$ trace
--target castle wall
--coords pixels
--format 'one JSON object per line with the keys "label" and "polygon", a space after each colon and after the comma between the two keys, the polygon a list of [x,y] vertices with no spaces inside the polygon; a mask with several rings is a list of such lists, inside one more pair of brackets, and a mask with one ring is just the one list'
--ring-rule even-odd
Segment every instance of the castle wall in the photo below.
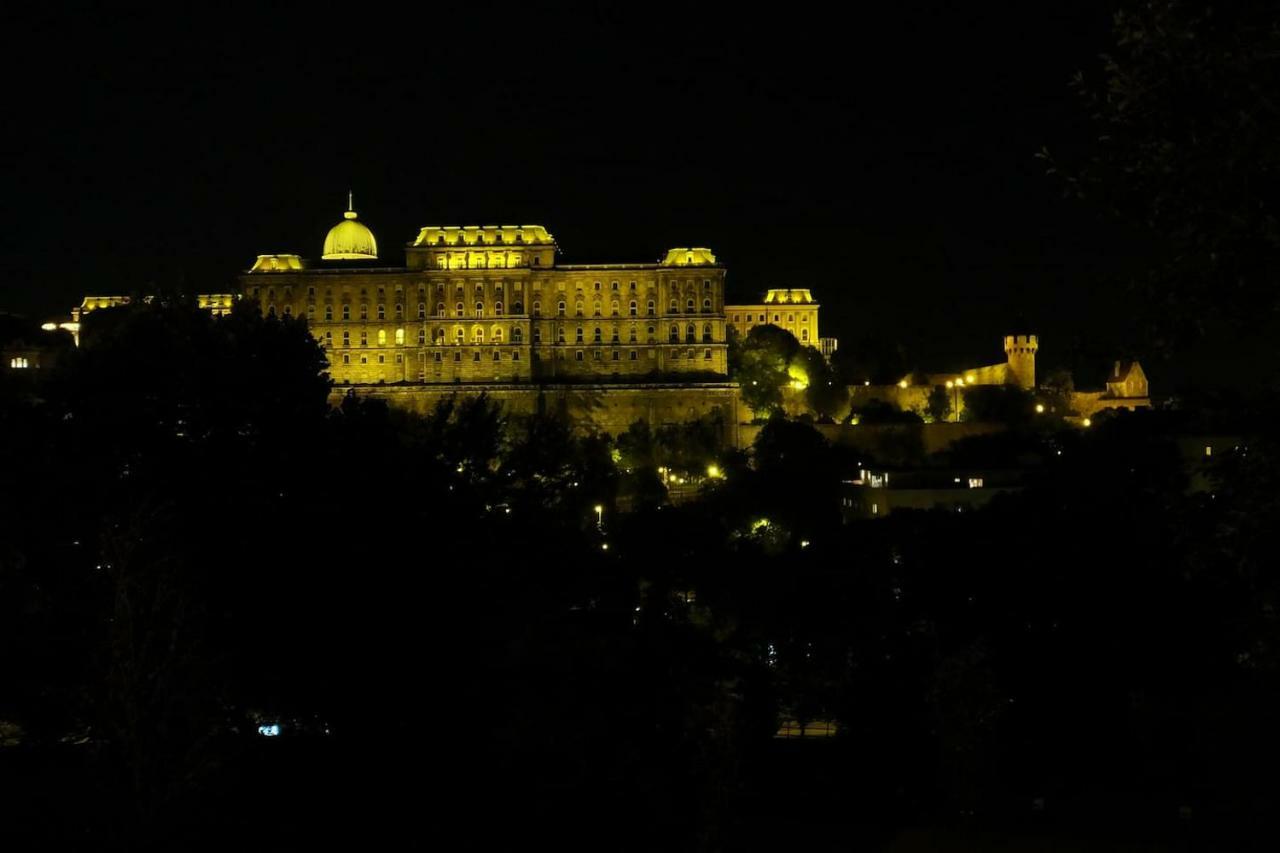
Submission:
{"label": "castle wall", "polygon": [[509,415],[528,415],[541,411],[566,414],[580,432],[603,432],[615,435],[625,431],[634,421],[643,420],[655,427],[686,422],[708,416],[719,416],[725,425],[725,441],[732,446],[739,441],[739,423],[741,419],[738,385],[731,383],[712,383],[596,384],[592,383],[527,385],[487,383],[462,383],[451,385],[409,385],[334,386],[330,400],[336,406],[349,390],[371,398],[385,400],[389,405],[423,414],[430,414],[440,402],[453,396],[475,396],[482,393],[501,404]]}

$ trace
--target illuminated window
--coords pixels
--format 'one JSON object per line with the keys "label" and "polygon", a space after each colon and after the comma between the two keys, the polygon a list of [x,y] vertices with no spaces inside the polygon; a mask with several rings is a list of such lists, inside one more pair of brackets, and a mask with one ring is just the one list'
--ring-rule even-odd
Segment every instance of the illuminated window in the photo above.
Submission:
{"label": "illuminated window", "polygon": [[10,363],[10,367],[14,369],[29,369],[29,360],[25,357],[12,357]]}
{"label": "illuminated window", "polygon": [[395,330],[395,343],[398,345],[403,345],[405,341],[405,330],[402,328],[400,328]]}
{"label": "illuminated window", "polygon": [[387,337],[386,330],[379,330],[377,334],[378,346],[386,346]]}
{"label": "illuminated window", "polygon": [[1205,452],[1204,454],[1207,458],[1212,456],[1212,446],[1205,446],[1204,450]]}

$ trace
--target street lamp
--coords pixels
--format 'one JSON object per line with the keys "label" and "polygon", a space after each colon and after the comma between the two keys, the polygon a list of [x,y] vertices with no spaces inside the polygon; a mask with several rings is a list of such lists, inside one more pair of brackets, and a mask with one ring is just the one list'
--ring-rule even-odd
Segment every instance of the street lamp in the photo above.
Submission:
{"label": "street lamp", "polygon": [[955,422],[959,422],[959,388],[965,384],[964,378],[957,377],[954,381],[950,380],[946,381],[946,387],[952,390],[953,398],[953,414]]}
{"label": "street lamp", "polygon": [[603,507],[600,503],[592,507],[597,514],[597,525],[598,529],[602,529]]}

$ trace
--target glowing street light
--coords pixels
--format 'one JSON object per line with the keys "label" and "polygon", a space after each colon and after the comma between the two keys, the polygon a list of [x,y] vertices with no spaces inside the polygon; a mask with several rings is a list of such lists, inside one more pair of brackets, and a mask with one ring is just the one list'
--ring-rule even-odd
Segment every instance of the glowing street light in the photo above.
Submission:
{"label": "glowing street light", "polygon": [[1035,407],[1035,412],[1042,415],[1045,411],[1045,407],[1043,403],[1038,403]]}
{"label": "glowing street light", "polygon": [[603,514],[603,507],[600,503],[592,507],[597,514],[597,525],[598,529],[602,528]]}

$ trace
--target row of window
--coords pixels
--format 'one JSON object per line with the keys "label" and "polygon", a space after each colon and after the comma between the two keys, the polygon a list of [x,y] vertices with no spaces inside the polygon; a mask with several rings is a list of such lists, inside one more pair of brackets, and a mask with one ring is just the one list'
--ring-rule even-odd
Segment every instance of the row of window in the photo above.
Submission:
{"label": "row of window", "polygon": [[[499,317],[506,315],[503,301],[494,302],[489,316]],[[486,317],[485,302],[475,302],[473,317]],[[466,317],[466,305],[458,301],[454,306],[454,317]],[[352,319],[351,305],[343,304],[341,308],[341,319],[348,322]],[[334,306],[325,304],[323,313],[324,321],[334,321]],[[445,302],[437,303],[435,317],[442,318],[448,316]],[[394,306],[394,320],[404,320],[404,307],[397,302]],[[417,319],[427,319],[427,307],[425,303],[417,303]],[[362,304],[358,308],[359,320],[369,320],[369,306]],[[376,320],[386,320],[386,306],[380,303],[376,307]],[[646,316],[656,316],[656,305],[654,300],[648,300],[646,307]],[[638,316],[638,302],[633,300],[628,303],[628,316]],[[306,311],[307,320],[316,320],[317,309],[315,305],[308,305]],[[574,317],[584,317],[584,304],[576,301],[574,308]],[[512,306],[513,313],[520,316],[525,312],[523,302],[515,302]],[[698,313],[693,299],[688,299],[685,306],[685,313]],[[535,301],[532,305],[532,316],[542,316],[541,301]],[[561,301],[557,303],[557,316],[566,316],[567,302]],[[678,302],[673,299],[669,304],[669,314],[681,314]],[[710,298],[703,300],[702,313],[709,313],[714,310]],[[620,316],[620,304],[614,301],[610,307],[610,316]],[[275,303],[268,303],[267,316],[278,316]],[[592,315],[596,317],[602,316],[601,304],[593,303]],[[281,313],[285,316],[292,316],[292,305],[285,304]]]}
{"label": "row of window", "polygon": [[[738,323],[742,322],[751,323],[757,322],[762,323],[770,322],[776,323],[780,323],[780,314],[774,314],[771,322],[767,319],[767,314],[760,314],[757,321],[756,315],[746,314],[744,318],[736,314],[728,316],[731,323]],[[808,315],[801,315],[799,321],[802,325],[808,323],[810,318]],[[788,314],[785,322],[792,323],[796,321],[796,316],[793,314]]]}
{"label": "row of window", "polygon": [[[505,284],[502,282],[492,283],[493,293],[500,298],[504,292]],[[477,296],[484,295],[486,283],[476,282],[473,289]],[[684,289],[692,296],[697,289],[694,281],[690,280],[686,284]],[[276,289],[268,286],[265,293],[269,302],[276,298]],[[317,295],[315,286],[311,286],[307,288],[307,299],[314,301]],[[385,301],[386,288],[379,286],[376,290],[378,301]],[[293,286],[287,285],[282,288],[283,297],[292,298]],[[439,296],[444,293],[446,285],[441,282],[437,282],[434,290]],[[711,280],[705,279],[702,284],[702,290],[709,292],[713,286]],[[679,281],[671,281],[667,285],[678,292],[682,289]],[[459,282],[454,285],[458,296],[462,296],[465,285]],[[426,294],[426,285],[419,285],[417,294],[421,300]],[[368,298],[368,288],[361,287],[358,294],[362,300]],[[610,292],[617,292],[621,289],[619,281],[612,281]],[[332,288],[325,288],[324,297],[326,301],[331,300],[333,295]],[[542,281],[535,281],[532,288],[536,292],[542,292]],[[566,291],[566,281],[557,281],[557,291]],[[628,292],[637,292],[637,281],[630,281]],[[523,288],[523,282],[513,282],[513,289],[520,292]],[[251,296],[258,297],[262,288],[255,287],[250,290]],[[350,297],[349,291],[345,287],[342,292],[343,301],[349,301]],[[596,281],[593,288],[595,292],[602,292],[602,282]],[[404,289],[403,285],[396,285],[394,290],[397,295],[403,294]],[[576,281],[575,290],[580,292],[584,290],[584,284]],[[647,289],[652,291],[655,285],[652,281],[647,283]]]}
{"label": "row of window", "polygon": [[[691,343],[699,341],[698,330],[693,323],[684,328],[684,342]],[[483,343],[486,339],[486,330],[481,326],[473,326],[471,337],[472,343]],[[494,343],[502,343],[504,338],[503,328],[495,326],[488,333],[488,339]],[[702,343],[714,343],[713,328],[708,324],[702,327],[701,338]],[[668,331],[668,341],[673,343],[681,341],[679,324],[672,324]],[[510,340],[513,344],[523,344],[523,330],[518,326],[511,329]],[[457,326],[453,329],[455,342],[462,345],[467,339],[464,327]],[[447,333],[441,328],[433,330],[433,341],[438,345],[444,345]],[[394,343],[402,347],[405,342],[405,329],[394,329]],[[388,339],[387,330],[378,330],[376,336],[377,346],[386,346]],[[604,336],[602,327],[594,327],[592,343],[604,343]],[[580,326],[575,329],[574,343],[585,343],[585,329]],[[360,346],[369,346],[369,331],[360,330],[358,339]],[[352,339],[350,330],[342,330],[341,335],[342,346],[349,347]],[[542,329],[534,328],[531,341],[537,345],[543,342]],[[656,343],[656,327],[650,325],[647,329],[647,343]],[[417,343],[421,346],[427,342],[427,330],[423,328],[417,331]],[[620,330],[616,327],[611,330],[610,343],[621,343]],[[334,338],[333,331],[325,331],[323,338],[325,346],[332,347]],[[628,329],[628,343],[637,343],[637,330],[634,326]],[[556,343],[566,343],[565,328],[558,328]]]}

